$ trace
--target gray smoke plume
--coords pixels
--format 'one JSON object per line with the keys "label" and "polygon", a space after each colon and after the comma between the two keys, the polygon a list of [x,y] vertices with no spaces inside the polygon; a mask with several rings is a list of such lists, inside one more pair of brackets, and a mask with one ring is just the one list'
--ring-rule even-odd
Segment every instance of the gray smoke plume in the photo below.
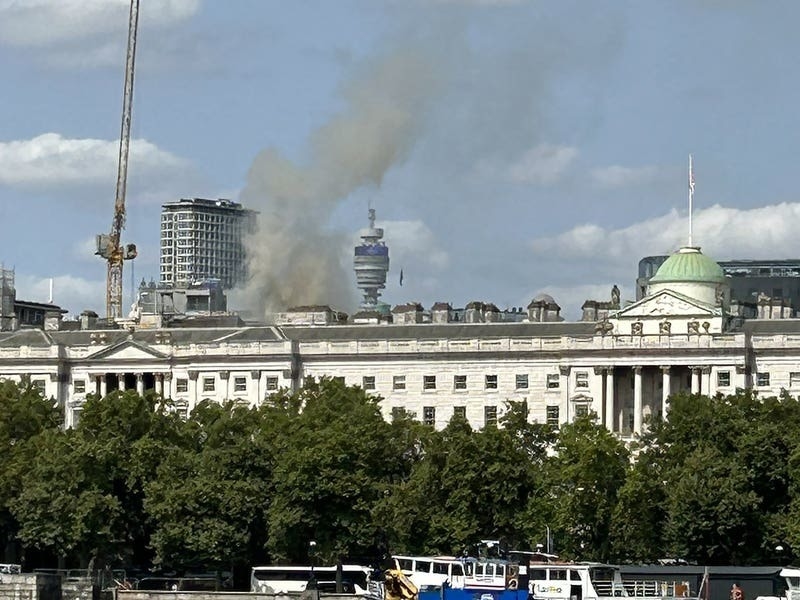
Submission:
{"label": "gray smoke plume", "polygon": [[247,240],[249,280],[242,291],[241,302],[252,310],[268,314],[293,306],[313,304],[326,304],[347,310],[354,304],[356,293],[352,265],[341,263],[342,249],[351,237],[350,233],[330,231],[329,224],[331,213],[351,193],[364,186],[380,186],[386,172],[407,156],[419,132],[426,106],[436,87],[434,71],[427,57],[412,51],[394,51],[365,67],[341,90],[347,107],[311,135],[307,164],[294,164],[274,149],[263,150],[253,161],[241,199],[246,206],[260,210],[258,232]]}

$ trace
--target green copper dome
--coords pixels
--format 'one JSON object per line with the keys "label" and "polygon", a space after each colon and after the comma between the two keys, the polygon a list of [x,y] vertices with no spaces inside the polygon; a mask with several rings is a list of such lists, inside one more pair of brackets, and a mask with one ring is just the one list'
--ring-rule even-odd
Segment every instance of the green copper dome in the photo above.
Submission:
{"label": "green copper dome", "polygon": [[663,263],[654,276],[650,279],[650,283],[685,282],[726,283],[726,277],[721,267],[712,259],[702,254],[698,247],[683,247],[677,252],[673,254]]}

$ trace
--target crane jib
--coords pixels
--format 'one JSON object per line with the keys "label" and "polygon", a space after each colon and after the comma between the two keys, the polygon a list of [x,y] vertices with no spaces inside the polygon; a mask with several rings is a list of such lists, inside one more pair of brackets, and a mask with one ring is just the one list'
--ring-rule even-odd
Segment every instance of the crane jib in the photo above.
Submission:
{"label": "crane jib", "polygon": [[106,308],[108,319],[115,319],[122,316],[123,261],[135,258],[138,253],[134,244],[121,245],[121,232],[125,225],[126,213],[125,203],[126,197],[128,159],[129,154],[135,67],[136,38],[138,26],[139,0],[131,0],[130,5],[126,61],[117,176],[115,202],[111,230],[109,234],[101,234],[97,236],[97,254],[107,261]]}

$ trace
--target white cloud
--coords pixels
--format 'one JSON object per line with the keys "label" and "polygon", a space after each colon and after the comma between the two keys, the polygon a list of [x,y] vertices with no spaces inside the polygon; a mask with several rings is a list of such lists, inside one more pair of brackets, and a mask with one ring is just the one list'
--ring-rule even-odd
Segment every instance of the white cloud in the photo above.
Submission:
{"label": "white cloud", "polygon": [[[0,0],[0,43],[23,47],[47,47],[89,39],[96,40],[127,32],[130,0]],[[152,27],[163,27],[177,24],[191,17],[199,10],[200,0],[148,0],[140,5],[140,25]]]}
{"label": "white cloud", "polygon": [[99,257],[94,255],[96,248],[96,239],[94,235],[92,235],[76,241],[71,247],[71,254],[73,258],[82,262],[90,263],[98,263]]}
{"label": "white cloud", "polygon": [[530,3],[530,0],[430,0],[434,3],[443,4],[457,4],[481,6],[506,6]]}
{"label": "white cloud", "polygon": [[543,143],[530,149],[515,163],[509,166],[507,170],[507,177],[514,182],[544,185],[550,185],[560,180],[578,156],[578,151],[575,147],[559,146]]}
{"label": "white cloud", "polygon": [[649,166],[634,168],[614,165],[606,167],[593,169],[590,173],[591,178],[595,184],[601,187],[614,188],[646,184],[654,181],[660,176],[660,170],[653,166]]}
{"label": "white cloud", "polygon": [[444,270],[450,264],[449,254],[439,246],[440,240],[424,222],[416,220],[414,221],[385,221],[378,223],[378,227],[383,227],[385,231],[385,240],[390,249],[390,260],[394,271],[398,272],[404,265],[425,265],[427,272]]}
{"label": "white cloud", "polygon": [[[90,280],[66,274],[53,275],[53,303],[69,311],[72,316],[78,315],[84,310],[89,309],[101,314],[105,314],[105,280]],[[18,299],[36,302],[47,302],[49,298],[51,278],[17,274],[15,278],[16,295]]]}
{"label": "white cloud", "polygon": [[[716,259],[781,258],[800,255],[800,237],[796,234],[800,226],[800,203],[784,203],[750,209],[729,208],[718,205],[694,212],[694,244],[704,247],[704,253]],[[534,252],[558,257],[562,260],[587,261],[603,261],[618,264],[649,255],[670,253],[688,241],[688,223],[686,215],[673,210],[668,214],[617,229],[608,229],[592,224],[581,225],[553,237],[536,239],[530,243]]]}
{"label": "white cloud", "polygon": [[[31,139],[6,142],[0,142],[0,185],[44,189],[62,186],[113,185],[116,179],[119,142],[99,139],[68,139],[56,133],[46,133]],[[130,176],[135,176],[145,181],[170,173],[189,171],[190,165],[187,161],[170,153],[143,139],[132,140],[129,161]]]}

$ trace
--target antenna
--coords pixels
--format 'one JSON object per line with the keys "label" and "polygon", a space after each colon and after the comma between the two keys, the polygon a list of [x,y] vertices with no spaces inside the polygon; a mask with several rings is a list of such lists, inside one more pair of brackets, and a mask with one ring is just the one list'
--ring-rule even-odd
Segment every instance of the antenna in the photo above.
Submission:
{"label": "antenna", "polygon": [[688,178],[689,196],[688,235],[688,246],[693,247],[693,197],[695,184],[693,170],[692,155],[689,153],[689,165]]}

